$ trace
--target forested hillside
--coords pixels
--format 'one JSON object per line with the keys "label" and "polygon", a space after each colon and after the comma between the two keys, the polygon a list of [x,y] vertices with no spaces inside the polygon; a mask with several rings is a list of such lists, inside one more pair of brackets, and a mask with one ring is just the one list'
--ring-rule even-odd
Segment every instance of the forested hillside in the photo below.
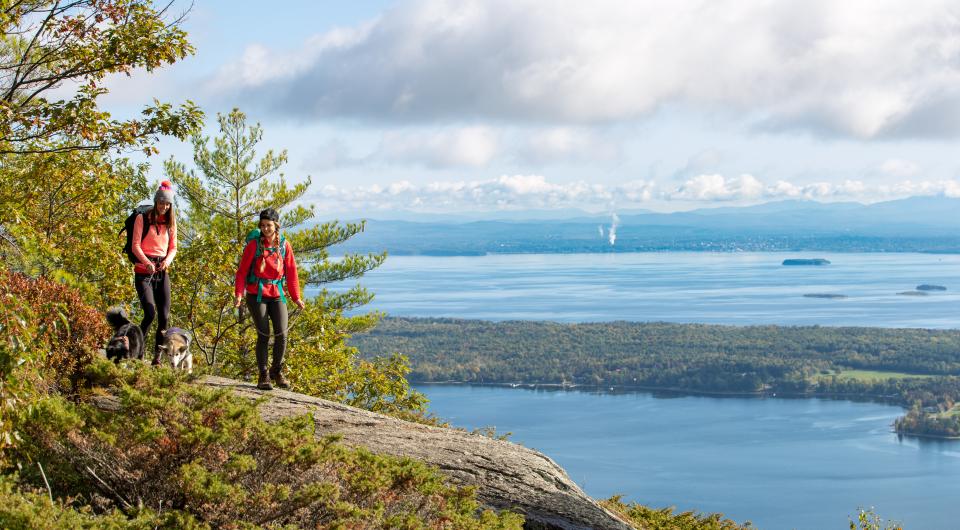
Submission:
{"label": "forested hillside", "polygon": [[622,322],[569,324],[521,321],[501,322],[449,319],[390,318],[371,333],[355,336],[353,342],[370,355],[396,351],[409,356],[413,367],[410,379],[420,381],[522,382],[615,385],[640,384],[707,390],[757,391],[768,385],[783,381],[822,380],[823,376],[845,369],[868,369],[932,375],[960,375],[960,331],[946,330],[760,326],[737,327],[720,325]]}
{"label": "forested hillside", "polygon": [[[740,327],[720,325],[622,322],[569,324],[524,321],[494,322],[472,320],[389,318],[372,332],[355,336],[351,342],[368,356],[396,352],[409,356],[412,370],[410,381],[452,381],[478,383],[542,384],[660,388],[699,392],[840,395],[890,400],[918,410],[949,410],[960,395],[960,330],[757,326]],[[960,433],[960,425],[952,425],[938,434]]]}

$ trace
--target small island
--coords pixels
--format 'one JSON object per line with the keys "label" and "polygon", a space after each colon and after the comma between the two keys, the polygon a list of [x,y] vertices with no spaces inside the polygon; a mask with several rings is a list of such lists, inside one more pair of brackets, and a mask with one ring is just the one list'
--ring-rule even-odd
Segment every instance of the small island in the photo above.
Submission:
{"label": "small island", "polygon": [[812,259],[787,259],[783,260],[782,265],[787,266],[817,266],[828,265],[831,263],[829,260],[821,258],[816,258]]}
{"label": "small island", "polygon": [[928,296],[929,293],[925,291],[905,291],[903,292],[896,293],[899,295],[908,296]]}
{"label": "small island", "polygon": [[944,286],[931,284],[921,284],[916,287],[916,291],[945,291],[948,289]]}
{"label": "small island", "polygon": [[826,293],[808,293],[803,295],[803,297],[811,298],[834,299],[843,299],[847,298],[847,295],[840,294]]}

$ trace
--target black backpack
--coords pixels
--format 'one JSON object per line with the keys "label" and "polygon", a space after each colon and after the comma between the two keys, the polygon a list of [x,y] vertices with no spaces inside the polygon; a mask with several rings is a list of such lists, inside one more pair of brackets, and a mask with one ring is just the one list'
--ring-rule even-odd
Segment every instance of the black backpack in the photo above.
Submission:
{"label": "black backpack", "polygon": [[[138,264],[140,260],[132,253],[133,231],[137,216],[144,214],[152,208],[152,204],[138,205],[127,218],[124,223],[124,227],[118,232],[118,236],[126,231],[126,241],[123,250],[131,263]],[[140,241],[146,235],[149,229],[149,224],[144,217],[142,232],[140,235]]]}

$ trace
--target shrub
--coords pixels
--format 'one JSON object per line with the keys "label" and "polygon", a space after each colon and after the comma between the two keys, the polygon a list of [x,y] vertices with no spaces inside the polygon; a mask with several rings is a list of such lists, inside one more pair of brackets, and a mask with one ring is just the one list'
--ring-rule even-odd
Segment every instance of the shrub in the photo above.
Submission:
{"label": "shrub", "polygon": [[[102,313],[84,302],[77,291],[59,282],[43,277],[34,279],[21,274],[0,270],[0,296],[7,302],[13,302],[23,310],[19,315],[7,314],[7,318],[32,319],[24,324],[33,330],[31,337],[34,351],[40,353],[42,358],[36,359],[44,369],[49,383],[76,392],[83,383],[83,374],[111,332]],[[23,311],[24,304],[30,311]]]}
{"label": "shrub", "polygon": [[32,374],[22,367],[32,360],[37,329],[32,323],[34,319],[33,314],[28,305],[20,298],[8,292],[0,292],[0,467],[5,467],[7,463],[7,450],[15,445],[19,437],[13,423],[13,418],[18,409],[29,396],[30,390],[37,377],[26,377]]}
{"label": "shrub", "polygon": [[[181,511],[214,528],[236,528],[246,525],[270,526],[285,525],[325,528],[520,528],[523,520],[517,514],[480,511],[472,489],[452,486],[435,470],[416,460],[375,455],[365,450],[342,447],[332,436],[317,441],[311,417],[297,417],[266,424],[260,417],[255,404],[226,392],[188,384],[184,375],[165,369],[135,367],[133,371],[121,370],[104,360],[90,367],[100,380],[112,380],[114,387],[109,396],[95,398],[100,406],[74,403],[54,394],[44,398],[21,418],[20,428],[29,441],[21,446],[21,461],[42,462],[54,495],[88,503],[101,498],[98,509],[106,513],[115,508],[134,514],[140,505],[163,511]],[[23,479],[39,488],[44,480],[32,466],[24,466]]]}
{"label": "shrub", "polygon": [[754,528],[750,522],[741,525],[731,520],[724,518],[722,514],[700,514],[693,512],[674,513],[673,508],[654,509],[635,503],[627,504],[621,501],[621,495],[616,495],[607,500],[599,501],[601,505],[619,515],[637,527],[652,530],[744,530]]}
{"label": "shrub", "polygon": [[19,486],[13,477],[0,476],[0,528],[12,530],[57,529],[128,530],[176,529],[181,530],[208,530],[209,526],[198,522],[192,517],[182,512],[167,512],[160,514],[148,509],[138,510],[131,518],[119,511],[111,510],[102,514],[96,514],[88,507],[75,507],[50,499],[47,492]]}
{"label": "shrub", "polygon": [[871,509],[865,510],[859,507],[856,522],[852,518],[849,522],[849,530],[903,530],[903,526],[896,522],[890,521],[884,522],[882,518]]}

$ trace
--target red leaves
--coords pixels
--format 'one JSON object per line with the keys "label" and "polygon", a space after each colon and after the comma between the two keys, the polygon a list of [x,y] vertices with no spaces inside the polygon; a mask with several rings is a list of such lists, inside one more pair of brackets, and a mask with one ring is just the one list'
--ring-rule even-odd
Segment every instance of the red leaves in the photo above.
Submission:
{"label": "red leaves", "polygon": [[55,381],[66,378],[74,389],[81,383],[84,369],[93,359],[105,340],[110,336],[110,330],[102,314],[84,302],[78,292],[61,283],[44,277],[33,279],[19,273],[11,273],[0,270],[0,296],[12,296],[25,301],[33,312],[39,337],[47,352],[45,365],[51,371]]}

